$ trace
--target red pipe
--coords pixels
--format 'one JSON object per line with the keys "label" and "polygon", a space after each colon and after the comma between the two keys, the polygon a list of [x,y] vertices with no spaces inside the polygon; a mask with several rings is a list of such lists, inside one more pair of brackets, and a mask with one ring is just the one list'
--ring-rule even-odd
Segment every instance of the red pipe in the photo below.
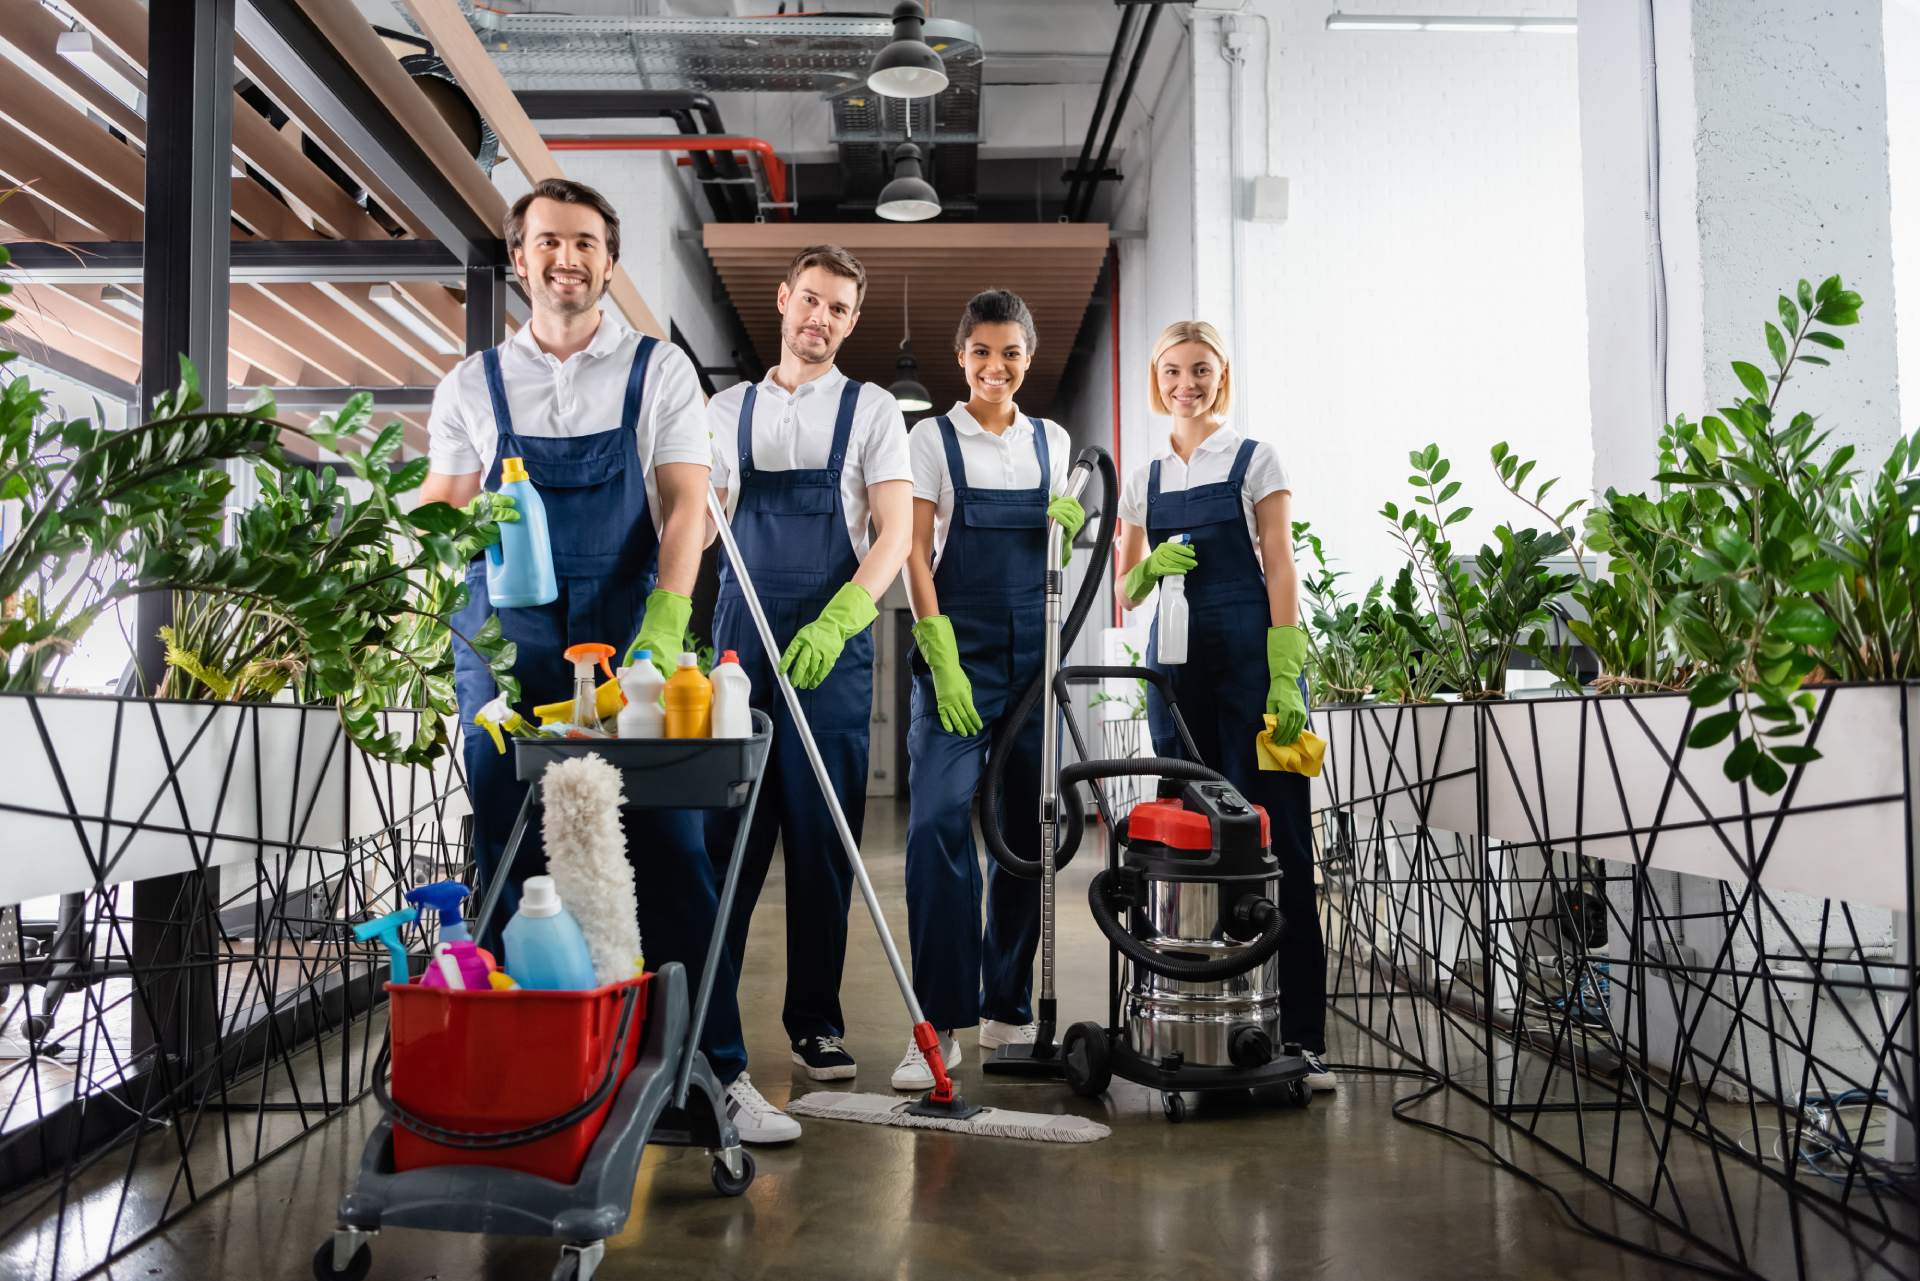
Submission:
{"label": "red pipe", "polygon": [[[1112,445],[1115,474],[1124,490],[1126,473],[1122,465],[1121,436],[1121,382],[1120,261],[1117,244],[1110,241],[1108,257],[1109,265],[1109,294],[1111,361]],[[1113,591],[1113,627],[1123,627],[1123,610],[1117,577]],[[1117,503],[1119,496],[1115,494],[1110,500]]]}
{"label": "red pipe", "polygon": [[769,142],[759,138],[710,135],[648,135],[636,136],[581,137],[547,139],[546,144],[551,151],[677,151],[690,152],[729,151],[748,151],[760,155],[766,171],[769,194],[775,205],[787,202],[787,174],[785,165]]}

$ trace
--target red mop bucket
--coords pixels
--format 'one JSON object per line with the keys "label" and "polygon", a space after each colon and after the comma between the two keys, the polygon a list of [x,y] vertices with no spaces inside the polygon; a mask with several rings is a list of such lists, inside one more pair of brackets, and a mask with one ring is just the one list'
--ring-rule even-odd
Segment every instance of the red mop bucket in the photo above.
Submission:
{"label": "red mop bucket", "polygon": [[376,1064],[375,1091],[393,1121],[394,1162],[399,1171],[439,1165],[482,1165],[519,1170],[565,1184],[573,1183],[639,1053],[651,976],[583,991],[457,991],[413,985],[387,985],[390,1002],[391,1087],[389,1095]]}

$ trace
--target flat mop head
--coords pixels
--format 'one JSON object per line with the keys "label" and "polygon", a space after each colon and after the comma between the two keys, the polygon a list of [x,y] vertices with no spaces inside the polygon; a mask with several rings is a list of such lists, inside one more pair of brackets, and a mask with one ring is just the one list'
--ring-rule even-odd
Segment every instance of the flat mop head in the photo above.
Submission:
{"label": "flat mop head", "polygon": [[633,867],[627,857],[625,832],[621,819],[623,796],[619,771],[596,753],[550,764],[541,777],[543,812],[542,831],[549,867],[562,903],[580,926],[600,983],[630,980],[641,970],[642,958]]}
{"label": "flat mop head", "polygon": [[984,1107],[964,1116],[943,1114],[913,1098],[873,1094],[852,1094],[822,1089],[796,1098],[786,1108],[793,1115],[893,1126],[933,1129],[981,1136],[1065,1143],[1090,1143],[1109,1137],[1112,1130],[1102,1123],[1074,1115],[1051,1115]]}

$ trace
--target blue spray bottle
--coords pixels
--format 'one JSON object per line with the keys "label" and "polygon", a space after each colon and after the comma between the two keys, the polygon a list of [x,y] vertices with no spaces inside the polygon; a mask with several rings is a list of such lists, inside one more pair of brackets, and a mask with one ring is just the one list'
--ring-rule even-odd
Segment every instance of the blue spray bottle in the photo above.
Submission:
{"label": "blue spray bottle", "polygon": [[500,492],[514,498],[520,519],[516,522],[499,524],[499,542],[487,548],[487,578],[489,602],[496,608],[522,608],[549,604],[558,598],[557,584],[543,502],[527,474],[522,457],[502,458]]}
{"label": "blue spray bottle", "polygon": [[460,904],[469,894],[469,888],[459,881],[442,881],[417,888],[405,894],[406,901],[418,908],[435,910],[439,915],[439,942],[446,943],[472,939],[463,918]]}

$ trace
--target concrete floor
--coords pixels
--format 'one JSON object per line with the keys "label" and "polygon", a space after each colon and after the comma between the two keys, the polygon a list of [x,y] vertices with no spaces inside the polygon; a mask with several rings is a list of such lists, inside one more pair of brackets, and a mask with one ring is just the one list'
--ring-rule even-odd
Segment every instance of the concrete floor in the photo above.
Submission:
{"label": "concrete floor", "polygon": [[[714,1196],[704,1155],[684,1150],[654,1150],[641,1170],[628,1229],[610,1243],[601,1278],[1033,1278],[1556,1278],[1563,1281],[1684,1276],[1571,1231],[1546,1196],[1459,1144],[1393,1120],[1389,1106],[1420,1083],[1351,1073],[1306,1111],[1240,1105],[1198,1109],[1183,1126],[1165,1121],[1156,1096],[1118,1081],[1108,1099],[1083,1103],[1058,1086],[982,1079],[970,1033],[959,1078],[968,1097],[1000,1107],[1096,1114],[1113,1126],[1112,1138],[1089,1146],[1040,1144],[811,1120],[797,1145],[756,1151],[760,1176],[743,1199]],[[299,1277],[334,1222],[334,1207],[378,1112],[370,1100],[202,1204],[104,1274],[112,1278]],[[557,1252],[550,1242],[389,1231],[374,1243],[374,1279],[546,1278]],[[741,996],[755,1081],[777,1103],[812,1085],[791,1071],[779,1019],[784,897],[777,869],[756,918]],[[907,1022],[873,933],[856,902],[844,998],[863,1091],[881,1091],[907,1040]],[[1090,857],[1063,877],[1061,998],[1068,1018],[1098,1017],[1104,1009],[1105,952],[1083,907]],[[877,802],[866,833],[871,871],[904,950],[902,808]],[[1643,1218],[1567,1169],[1522,1147],[1513,1154],[1562,1190],[1592,1222],[1634,1239],[1654,1241]],[[1421,1105],[1420,1115],[1485,1135],[1485,1112],[1441,1097]],[[1383,1055],[1337,1018],[1332,1026],[1334,1061],[1381,1062]]]}

